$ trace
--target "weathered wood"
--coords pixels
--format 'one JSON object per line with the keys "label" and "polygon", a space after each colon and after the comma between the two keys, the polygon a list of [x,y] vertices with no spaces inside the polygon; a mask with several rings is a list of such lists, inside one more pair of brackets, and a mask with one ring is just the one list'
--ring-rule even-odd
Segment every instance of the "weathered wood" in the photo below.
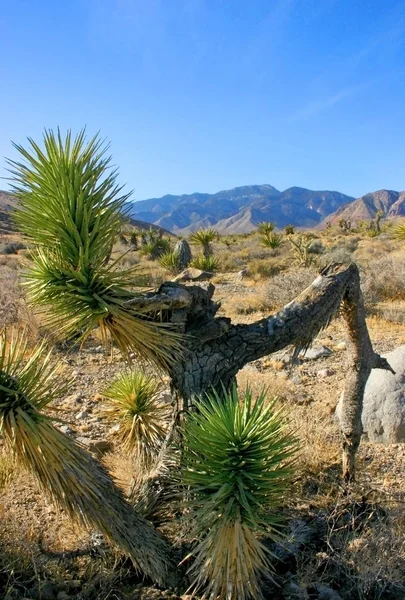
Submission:
{"label": "weathered wood", "polygon": [[[228,388],[239,370],[248,363],[292,345],[295,347],[295,357],[300,350],[308,347],[317,335],[341,309],[348,326],[351,343],[352,364],[349,373],[345,373],[343,407],[340,423],[343,452],[343,471],[345,479],[353,479],[355,474],[355,456],[361,437],[361,417],[364,389],[372,368],[392,369],[384,359],[374,352],[367,329],[358,268],[355,264],[348,265],[331,265],[322,271],[311,285],[277,313],[251,324],[233,325],[229,319],[215,316],[219,305],[212,301],[215,286],[184,286],[175,283],[165,284],[161,287],[162,300],[161,307],[165,319],[175,324],[185,333],[184,352],[183,358],[168,369],[172,387],[183,400],[183,411],[192,407],[194,398],[213,388],[220,390],[222,385]],[[173,287],[183,290],[178,296],[182,298],[185,289],[193,300],[178,311],[173,302],[168,309],[167,295],[168,285],[172,299],[176,297]],[[154,298],[155,306],[159,305],[157,293]]]}

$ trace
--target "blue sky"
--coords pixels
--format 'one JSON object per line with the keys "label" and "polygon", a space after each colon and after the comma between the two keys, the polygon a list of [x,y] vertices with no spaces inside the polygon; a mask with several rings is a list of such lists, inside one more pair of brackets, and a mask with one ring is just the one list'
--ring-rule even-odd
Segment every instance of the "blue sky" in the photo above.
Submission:
{"label": "blue sky", "polygon": [[[15,157],[10,141],[23,142],[28,135],[39,139],[44,126],[79,129],[86,124],[89,134],[99,130],[111,143],[112,156],[120,171],[120,180],[134,190],[134,200],[171,193],[212,192],[247,184],[269,183],[280,189],[296,185],[310,188],[338,190],[356,196],[382,188],[405,190],[405,1],[383,0],[70,0],[66,3],[53,0],[2,0],[0,15],[2,55],[0,62],[0,156]],[[5,175],[3,157],[0,163],[0,177]]]}

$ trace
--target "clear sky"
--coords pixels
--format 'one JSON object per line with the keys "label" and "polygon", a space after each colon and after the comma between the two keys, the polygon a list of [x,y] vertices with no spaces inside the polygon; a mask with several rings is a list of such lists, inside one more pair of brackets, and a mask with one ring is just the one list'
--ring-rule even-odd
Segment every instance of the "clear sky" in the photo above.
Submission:
{"label": "clear sky", "polygon": [[[355,196],[382,188],[405,190],[405,0],[0,0],[1,53],[0,58],[0,156],[14,156],[10,141],[23,142],[28,135],[38,139],[44,127],[79,128],[86,125],[90,134],[99,130],[110,141],[114,162],[120,167],[121,181],[133,189],[135,200],[171,193],[212,192],[247,184],[269,183],[281,190],[294,185],[317,189],[337,190]],[[0,176],[5,176],[4,161],[1,157]],[[0,180],[0,188],[8,186]]]}

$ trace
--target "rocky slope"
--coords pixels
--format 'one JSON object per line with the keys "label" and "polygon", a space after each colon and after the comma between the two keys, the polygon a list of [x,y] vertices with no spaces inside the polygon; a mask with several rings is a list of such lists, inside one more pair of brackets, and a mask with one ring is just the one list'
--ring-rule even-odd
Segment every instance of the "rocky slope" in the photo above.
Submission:
{"label": "rocky slope", "polygon": [[385,189],[369,193],[347,204],[340,207],[333,213],[325,218],[323,225],[328,221],[334,225],[338,223],[341,218],[350,221],[353,225],[358,223],[363,220],[369,220],[375,218],[377,211],[382,211],[384,216],[389,218],[405,215],[405,191],[400,192]]}
{"label": "rocky slope", "polygon": [[314,227],[327,216],[343,205],[354,199],[338,192],[324,191],[313,191],[297,187],[290,188],[282,192],[270,185],[249,185],[219,192],[214,194],[169,195],[133,203],[130,212],[132,217],[153,223],[176,233],[187,234],[197,229],[212,226],[221,233],[246,233],[255,229],[258,223],[265,220],[274,221],[279,228],[289,224],[305,227]]}

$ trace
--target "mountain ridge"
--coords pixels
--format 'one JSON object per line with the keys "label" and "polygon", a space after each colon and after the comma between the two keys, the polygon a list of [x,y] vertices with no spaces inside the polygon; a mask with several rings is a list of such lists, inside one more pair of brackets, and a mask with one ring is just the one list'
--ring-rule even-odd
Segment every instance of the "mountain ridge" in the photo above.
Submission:
{"label": "mountain ridge", "polygon": [[166,195],[160,198],[152,198],[132,203],[129,213],[132,217],[148,221],[182,235],[186,235],[202,227],[214,227],[219,233],[247,233],[255,229],[260,221],[269,220],[274,221],[279,228],[289,224],[305,227],[315,227],[327,216],[345,204],[354,200],[354,198],[336,191],[321,190],[315,191],[295,186],[280,191],[270,184],[239,186],[228,190],[222,190],[213,194],[201,193],[174,195]]}

